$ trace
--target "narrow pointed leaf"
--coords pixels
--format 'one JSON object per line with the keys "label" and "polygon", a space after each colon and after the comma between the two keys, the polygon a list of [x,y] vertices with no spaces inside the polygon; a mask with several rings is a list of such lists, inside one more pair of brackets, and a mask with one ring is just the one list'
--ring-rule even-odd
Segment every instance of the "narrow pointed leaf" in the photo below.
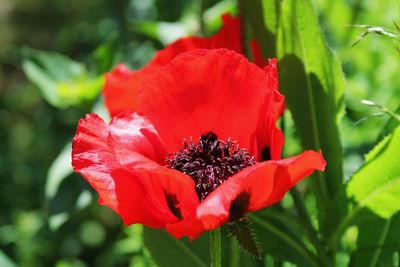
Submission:
{"label": "narrow pointed leaf", "polygon": [[344,78],[339,62],[327,45],[319,27],[317,15],[310,0],[286,0],[282,2],[278,35],[278,43],[277,48],[279,61],[279,75],[280,87],[284,95],[288,107],[292,114],[301,143],[304,149],[321,150],[327,163],[325,172],[319,172],[313,178],[314,189],[316,190],[317,200],[322,217],[326,207],[340,190],[343,184],[343,155],[339,132],[338,123],[344,111],[343,100]]}

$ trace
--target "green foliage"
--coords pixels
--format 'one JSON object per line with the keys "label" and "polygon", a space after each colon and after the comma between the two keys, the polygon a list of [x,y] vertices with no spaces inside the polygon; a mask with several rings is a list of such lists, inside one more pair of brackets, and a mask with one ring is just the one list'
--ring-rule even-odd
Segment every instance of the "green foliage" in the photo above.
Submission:
{"label": "green foliage", "polygon": [[132,23],[132,28],[139,33],[143,34],[155,40],[160,41],[164,46],[182,37],[187,36],[190,29],[185,28],[184,24],[180,23],[163,22],[147,21],[138,21]]}
{"label": "green foliage", "polygon": [[392,134],[379,143],[366,157],[365,162],[362,167],[350,180],[347,187],[347,193],[348,197],[356,201],[356,207],[353,213],[363,207],[367,207],[382,218],[388,218],[400,210],[400,166],[395,159],[400,159],[400,127],[397,127]]}
{"label": "green foliage", "polygon": [[331,218],[331,214],[339,214],[335,212],[336,206],[332,204],[334,199],[340,197],[339,193],[343,185],[343,154],[339,129],[339,123],[344,113],[344,76],[339,61],[327,45],[319,26],[316,13],[311,1],[290,1],[283,1],[280,11],[280,22],[277,33],[277,46],[280,88],[285,96],[285,100],[291,113],[303,148],[306,149],[321,150],[327,163],[325,172],[317,172],[312,179],[312,183],[318,209],[318,220],[321,233],[325,236],[330,232],[339,218]]}
{"label": "green foliage", "polygon": [[[352,224],[356,224],[359,228],[359,233],[358,246],[360,250],[355,253],[353,257],[353,261],[361,262],[360,258],[363,253],[361,248],[368,248],[369,254],[374,253],[378,258],[384,248],[394,250],[400,248],[398,243],[392,239],[388,232],[399,228],[398,213],[400,210],[399,186],[400,180],[400,167],[394,159],[400,158],[398,147],[400,146],[400,127],[397,127],[392,134],[388,136],[383,140],[367,155],[364,163],[360,169],[351,179],[348,183],[346,188],[347,198],[355,202],[352,207],[340,222],[334,232],[330,240],[331,244],[339,242],[341,234]],[[381,260],[374,258],[372,266],[380,266],[375,264],[381,264]],[[371,231],[375,227],[375,232]],[[386,247],[387,243],[391,244]]]}
{"label": "green foliage", "polygon": [[229,13],[233,15],[237,15],[237,5],[236,1],[232,0],[223,0],[219,2],[218,2],[214,5],[212,5],[205,10],[204,11],[203,15],[202,20],[204,24],[204,29],[202,29],[208,33],[215,33],[221,26],[221,15],[225,13]]}
{"label": "green foliage", "polygon": [[280,75],[279,77],[282,91],[286,98],[286,102],[291,112],[304,149],[321,149],[327,162],[326,171],[314,178],[316,186],[318,201],[326,203],[340,190],[343,179],[342,166],[343,156],[337,123],[343,114],[343,99],[344,79],[339,62],[327,46],[321,34],[316,14],[310,1],[283,1],[281,17],[278,33],[278,51]]}
{"label": "green foliage", "polygon": [[34,50],[26,47],[24,50],[25,59],[22,66],[25,73],[32,82],[37,85],[45,99],[51,104],[57,107],[62,108],[79,104],[84,101],[92,101],[98,96],[103,84],[103,76],[91,78],[84,65],[74,61],[60,54],[52,52],[46,52]]}

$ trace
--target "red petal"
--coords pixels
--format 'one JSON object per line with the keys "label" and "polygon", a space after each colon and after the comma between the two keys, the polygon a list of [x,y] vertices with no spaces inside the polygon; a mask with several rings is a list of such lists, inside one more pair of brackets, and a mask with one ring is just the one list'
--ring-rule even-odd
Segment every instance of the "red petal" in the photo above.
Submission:
{"label": "red petal", "polygon": [[137,111],[136,96],[139,86],[157,72],[179,54],[185,52],[200,48],[210,49],[217,48],[226,48],[242,53],[240,19],[232,17],[228,14],[222,16],[223,25],[220,31],[212,37],[205,38],[197,37],[189,37],[180,39],[158,52],[152,60],[152,61],[139,71],[129,71],[126,66],[120,65],[110,73],[106,75],[106,80],[103,92],[105,103],[112,117],[122,111]]}
{"label": "red petal", "polygon": [[212,131],[218,135],[220,139],[225,140],[231,138],[238,141],[241,146],[251,151],[254,146],[256,130],[258,125],[261,109],[264,103],[265,95],[268,90],[265,72],[247,60],[244,56],[232,51],[223,49],[214,50],[196,50],[179,55],[168,65],[150,80],[143,84],[138,97],[139,108],[153,124],[157,130],[168,151],[176,151],[184,138],[193,137],[196,141],[205,132]]}
{"label": "red petal", "polygon": [[250,198],[248,211],[252,211],[261,209],[271,205],[281,200],[285,193],[301,179],[309,175],[315,170],[324,170],[325,162],[321,154],[313,151],[306,151],[298,156],[278,161],[267,161],[247,168],[230,178],[209,195],[199,206],[197,210],[197,216],[207,230],[214,229],[227,221],[229,217],[229,210],[232,202],[241,192],[250,192]]}
{"label": "red petal", "polygon": [[280,94],[279,89],[278,77],[277,60],[278,59],[274,58],[269,60],[268,64],[264,69],[264,70],[267,74],[268,80],[268,87],[274,92],[273,103],[273,112],[275,120],[276,120],[281,116],[283,112],[285,107],[284,100],[284,96]]}
{"label": "red petal", "polygon": [[105,104],[109,111],[112,116],[125,111],[136,111],[136,102],[135,100],[138,87],[142,84],[142,82],[148,78],[147,75],[141,75],[141,71],[131,71],[125,66],[121,64],[115,68],[112,72],[105,74],[105,84],[103,89],[103,93]]}
{"label": "red petal", "polygon": [[110,173],[121,166],[153,166],[158,164],[150,159],[158,160],[159,155],[159,151],[163,151],[162,147],[158,146],[143,135],[142,131],[147,130],[145,135],[156,135],[152,126],[149,122],[142,117],[131,113],[125,113],[113,119],[110,125],[105,124],[103,120],[95,114],[87,115],[85,119],[80,119],[76,134],[73,140],[72,163],[74,170],[83,176],[99,194],[99,203],[110,207],[114,210],[118,212],[118,205],[115,193],[115,185]]}
{"label": "red petal", "polygon": [[165,163],[166,152],[165,149],[159,140],[158,135],[154,127],[146,118],[135,113],[127,112],[119,114],[113,118],[110,124],[110,135],[108,139],[109,146],[114,150],[114,154],[119,160],[122,165],[128,164],[130,155],[130,152],[134,151],[143,155],[162,165]]}
{"label": "red petal", "polygon": [[272,58],[264,69],[267,75],[267,85],[269,94],[266,97],[259,123],[257,133],[257,151],[254,153],[259,161],[261,161],[261,153],[264,147],[267,146],[270,152],[270,158],[274,160],[279,160],[281,157],[281,153],[284,141],[283,135],[280,129],[276,125],[278,119],[283,112],[284,104],[284,97],[278,92],[278,83],[277,60]]}
{"label": "red petal", "polygon": [[193,216],[190,216],[181,221],[175,223],[171,223],[166,225],[166,229],[170,234],[176,238],[181,238],[185,236],[189,237],[190,241],[191,241],[197,238],[204,232],[207,230],[204,226],[202,221],[197,218],[195,213],[194,212]]}
{"label": "red petal", "polygon": [[266,61],[265,61],[259,44],[256,40],[252,39],[250,43],[252,55],[253,61],[256,65],[262,68],[266,65]]}
{"label": "red petal", "polygon": [[176,223],[167,224],[166,228],[174,237],[179,238],[187,236],[192,240],[201,235],[204,231],[215,229],[229,220],[229,212],[232,201],[241,193],[245,191],[250,193],[249,205],[247,211],[253,211],[261,209],[271,205],[281,200],[285,193],[301,179],[309,175],[315,170],[324,170],[325,162],[321,154],[313,151],[307,151],[297,156],[279,161],[267,161],[245,169],[230,178],[213,192],[198,206],[196,214]]}
{"label": "red petal", "polygon": [[159,51],[153,59],[143,70],[150,72],[154,72],[155,68],[164,66],[177,56],[182,53],[198,49],[209,49],[224,48],[235,51],[242,54],[240,18],[234,17],[228,14],[222,16],[223,25],[219,32],[211,37],[188,37],[180,39],[164,48],[165,49]]}
{"label": "red petal", "polygon": [[165,167],[158,166],[150,169],[134,169],[130,170],[124,169],[119,169],[113,172],[112,176],[115,182],[116,196],[117,195],[119,215],[123,218],[124,224],[129,225],[135,223],[140,223],[155,228],[165,227],[166,224],[180,221],[173,213],[168,205],[166,198],[166,193],[173,194],[176,198],[178,202],[176,207],[184,218],[194,213],[199,202],[194,189],[194,182],[190,177],[172,169],[165,168]]}

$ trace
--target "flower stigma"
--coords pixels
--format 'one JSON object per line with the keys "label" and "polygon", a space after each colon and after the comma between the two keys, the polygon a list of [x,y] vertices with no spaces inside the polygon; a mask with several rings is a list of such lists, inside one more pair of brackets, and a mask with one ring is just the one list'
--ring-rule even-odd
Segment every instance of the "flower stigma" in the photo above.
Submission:
{"label": "flower stigma", "polygon": [[180,151],[173,153],[166,157],[166,162],[168,167],[174,169],[191,176],[195,183],[195,191],[200,201],[202,201],[213,191],[230,177],[239,172],[239,171],[256,163],[255,158],[248,153],[245,148],[240,148],[236,141],[232,141],[229,139],[226,141],[219,140],[217,135],[212,132],[208,132],[200,137],[196,144],[191,138],[189,142],[185,140]]}

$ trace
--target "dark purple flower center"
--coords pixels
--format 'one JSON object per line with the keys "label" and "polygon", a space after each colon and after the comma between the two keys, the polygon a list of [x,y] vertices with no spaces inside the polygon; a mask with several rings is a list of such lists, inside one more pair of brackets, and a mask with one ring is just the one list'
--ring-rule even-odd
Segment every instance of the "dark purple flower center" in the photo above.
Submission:
{"label": "dark purple flower center", "polygon": [[230,177],[241,170],[256,163],[254,157],[249,154],[244,148],[240,148],[236,142],[229,139],[226,141],[219,140],[217,135],[212,132],[202,135],[197,144],[191,140],[188,142],[185,140],[180,151],[169,155],[166,160],[168,167],[182,172],[192,177],[195,182],[196,187],[195,189],[200,201],[204,200],[209,194]]}

